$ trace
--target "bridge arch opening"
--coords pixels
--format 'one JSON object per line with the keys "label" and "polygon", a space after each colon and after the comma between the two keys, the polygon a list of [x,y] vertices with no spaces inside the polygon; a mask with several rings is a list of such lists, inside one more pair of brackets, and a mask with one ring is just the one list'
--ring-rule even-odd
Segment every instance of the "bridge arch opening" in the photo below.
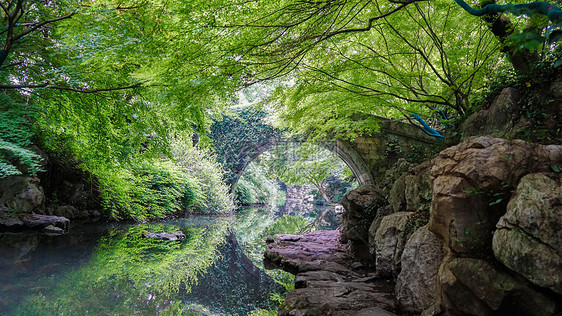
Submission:
{"label": "bridge arch opening", "polygon": [[[314,143],[313,144],[329,151],[336,156],[350,169],[359,185],[366,184],[370,184],[374,182],[370,169],[359,153],[347,142],[338,139],[334,140]],[[248,146],[243,150],[239,152],[236,167],[231,170],[231,174],[228,181],[231,188],[231,193],[235,192],[238,183],[247,167],[261,155],[266,152],[271,150],[279,146],[286,146],[290,144],[298,146],[305,143],[304,141],[283,139],[279,137],[272,137],[261,143]]]}

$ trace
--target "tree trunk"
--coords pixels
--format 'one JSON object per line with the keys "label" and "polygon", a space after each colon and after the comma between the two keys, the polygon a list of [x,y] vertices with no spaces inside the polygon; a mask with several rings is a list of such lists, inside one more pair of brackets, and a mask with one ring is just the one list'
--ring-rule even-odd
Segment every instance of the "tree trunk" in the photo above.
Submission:
{"label": "tree trunk", "polygon": [[[509,18],[502,13],[492,14],[482,16],[482,19],[487,22],[490,30],[496,37],[502,45],[501,51],[507,54],[509,60],[517,72],[523,74],[531,72],[534,68],[534,66],[539,59],[539,54],[535,52],[531,52],[529,49],[517,47],[510,44],[508,38],[513,32],[514,26]],[[498,1],[494,0],[488,1],[486,0],[481,3],[482,8],[483,7],[488,4],[494,4]],[[529,25],[524,31],[533,31],[537,32],[539,30],[533,30]]]}

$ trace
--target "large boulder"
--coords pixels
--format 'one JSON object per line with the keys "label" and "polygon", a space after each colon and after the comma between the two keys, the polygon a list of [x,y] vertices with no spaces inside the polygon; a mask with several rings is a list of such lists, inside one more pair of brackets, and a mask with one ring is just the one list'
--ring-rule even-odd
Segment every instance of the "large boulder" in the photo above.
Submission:
{"label": "large boulder", "polygon": [[3,211],[9,212],[15,214],[32,213],[33,212],[40,213],[44,212],[44,196],[43,189],[39,184],[39,178],[26,176],[10,176],[0,180],[0,212]]}
{"label": "large boulder", "polygon": [[383,217],[379,227],[376,231],[375,236],[370,236],[370,244],[375,247],[376,270],[378,276],[387,277],[396,276],[400,270],[400,261],[405,244],[408,237],[405,233],[408,221],[413,213],[411,212],[399,212]]}
{"label": "large boulder", "polygon": [[36,230],[41,231],[48,226],[52,225],[59,228],[65,233],[69,228],[70,220],[64,217],[36,214],[23,214],[17,215],[9,214],[6,212],[0,212],[0,232],[17,232],[29,230]]}
{"label": "large boulder", "polygon": [[395,292],[400,309],[406,313],[419,314],[426,310],[430,309],[436,303],[437,291],[437,275],[439,267],[444,256],[441,240],[430,231],[426,225],[412,234],[408,240],[403,251],[401,259],[401,271],[397,278]]}
{"label": "large boulder", "polygon": [[461,127],[463,138],[465,140],[472,136],[485,135],[490,135],[494,137],[505,137],[511,131],[512,125],[511,123],[513,115],[512,110],[514,105],[518,103],[521,95],[521,92],[514,88],[509,87],[504,89],[498,97],[492,102],[488,108],[478,111],[467,118],[464,122]]}
{"label": "large boulder", "polygon": [[395,181],[391,188],[389,193],[388,200],[393,209],[394,212],[398,212],[401,211],[406,210],[406,199],[405,195],[406,187],[406,178],[407,174],[404,173]]}
{"label": "large boulder", "polygon": [[354,256],[363,259],[372,260],[369,250],[368,233],[370,227],[377,214],[379,208],[386,203],[383,191],[376,186],[367,184],[361,186],[356,189],[349,192],[342,198],[342,204],[345,210],[342,215],[340,228],[341,234],[341,241],[345,243],[350,242],[350,250]]}
{"label": "large boulder", "polygon": [[445,309],[454,314],[483,315],[553,315],[556,310],[556,300],[525,284],[505,272],[501,271],[485,260],[472,258],[456,258],[444,265],[441,275],[442,282],[441,286],[445,295],[443,301]]}
{"label": "large boulder", "polygon": [[507,206],[507,213],[499,220],[493,239],[493,250],[496,258],[512,270],[517,272],[536,285],[549,288],[562,295],[562,174],[550,173],[552,174],[538,173],[528,175],[522,178],[514,195]]}
{"label": "large boulder", "polygon": [[69,228],[70,220],[64,217],[46,215],[38,214],[25,214],[18,217],[22,220],[23,224],[26,228],[37,229],[41,230],[50,225],[60,228],[64,231],[67,231]]}
{"label": "large boulder", "polygon": [[410,169],[399,177],[393,185],[390,191],[388,200],[395,212],[404,211],[428,211],[431,198],[431,178],[430,176],[431,166],[430,162],[425,162]]}
{"label": "large boulder", "polygon": [[442,239],[446,248],[450,248],[453,252],[471,257],[485,257],[491,253],[491,237],[498,219],[505,213],[505,207],[510,196],[510,192],[524,175],[533,172],[546,171],[553,165],[562,162],[562,146],[530,144],[522,141],[510,141],[488,137],[474,137],[464,143],[444,149],[434,160],[431,171],[433,188],[432,207],[429,229]]}

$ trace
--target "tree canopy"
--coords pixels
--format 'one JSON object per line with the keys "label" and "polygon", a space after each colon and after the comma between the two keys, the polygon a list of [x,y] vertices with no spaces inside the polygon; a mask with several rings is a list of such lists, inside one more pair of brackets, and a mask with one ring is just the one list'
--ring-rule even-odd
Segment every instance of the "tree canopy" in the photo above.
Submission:
{"label": "tree canopy", "polygon": [[[523,50],[527,66],[536,60],[537,54],[555,49],[544,41],[541,50],[527,38],[545,38],[547,23],[533,16],[527,26],[518,15],[507,21],[504,15],[487,15],[482,19],[467,13],[454,2],[447,0],[424,1],[418,0],[283,0],[277,1],[255,0],[171,0],[5,0],[0,3],[2,22],[0,33],[0,89],[16,103],[35,111],[25,119],[50,147],[65,146],[76,155],[84,167],[96,174],[110,174],[113,166],[128,168],[135,157],[145,159],[172,158],[172,135],[187,135],[198,131],[203,137],[215,118],[235,101],[237,92],[244,87],[260,82],[272,82],[277,89],[268,102],[279,115],[278,123],[281,127],[315,136],[335,133],[349,135],[376,130],[376,122],[352,119],[364,114],[392,117],[408,116],[413,113],[429,116],[437,110],[444,110],[448,115],[464,114],[469,110],[471,97],[495,75],[498,67],[509,62],[500,54],[502,49],[514,62]],[[2,156],[19,155],[33,171],[37,169],[37,157],[22,151],[2,134]],[[3,173],[18,173],[2,158]]]}

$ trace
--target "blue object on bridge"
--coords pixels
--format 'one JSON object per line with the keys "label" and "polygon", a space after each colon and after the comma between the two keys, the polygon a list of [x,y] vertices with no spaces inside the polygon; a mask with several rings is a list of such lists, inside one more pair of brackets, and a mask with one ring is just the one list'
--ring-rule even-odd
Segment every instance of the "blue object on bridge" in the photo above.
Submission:
{"label": "blue object on bridge", "polygon": [[[444,136],[428,125],[418,114],[412,112],[411,116],[418,121],[422,125],[421,129],[427,134],[436,138],[439,142],[443,141],[444,137]],[[444,115],[444,114],[445,113],[441,114]]]}
{"label": "blue object on bridge", "polygon": [[444,124],[443,121],[448,121],[448,119],[444,111],[440,109],[436,110],[438,111],[442,118],[443,119],[438,121],[444,125],[446,129],[450,129],[451,127],[451,125],[446,122]]}

